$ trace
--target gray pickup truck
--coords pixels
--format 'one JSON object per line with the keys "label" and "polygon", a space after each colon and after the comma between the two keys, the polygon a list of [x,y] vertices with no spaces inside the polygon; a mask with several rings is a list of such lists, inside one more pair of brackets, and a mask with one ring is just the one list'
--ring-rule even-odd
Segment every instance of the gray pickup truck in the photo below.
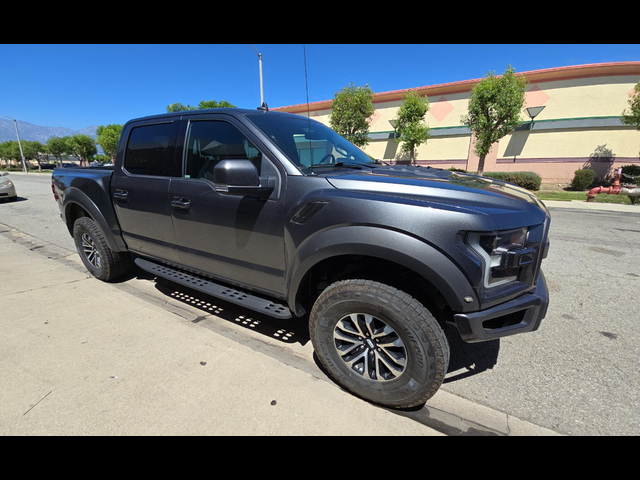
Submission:
{"label": "gray pickup truck", "polygon": [[99,279],[110,282],[127,272],[133,263],[145,271],[248,309],[282,319],[296,317],[308,322],[311,340],[319,360],[334,381],[361,398],[393,409],[420,406],[436,393],[447,372],[450,351],[444,327],[454,325],[465,342],[479,342],[537,329],[546,313],[549,295],[540,265],[548,250],[549,212],[536,196],[514,185],[482,177],[427,167],[392,166],[377,162],[329,128],[305,117],[265,110],[215,109],[151,116],[130,121],[124,126],[113,168],[60,168],[52,174],[52,188],[64,221],[88,270]]}

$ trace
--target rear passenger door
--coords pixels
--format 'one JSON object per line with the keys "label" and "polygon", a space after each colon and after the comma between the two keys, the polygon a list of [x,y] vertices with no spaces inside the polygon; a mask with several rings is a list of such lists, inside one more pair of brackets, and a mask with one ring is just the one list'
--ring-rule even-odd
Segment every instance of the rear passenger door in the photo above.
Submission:
{"label": "rear passenger door", "polygon": [[152,258],[181,264],[172,220],[169,193],[171,178],[181,175],[180,160],[176,155],[175,143],[179,126],[179,119],[159,120],[154,123],[139,123],[128,126],[123,133],[127,138],[126,147],[119,152],[111,184],[111,195],[123,236],[130,251]]}

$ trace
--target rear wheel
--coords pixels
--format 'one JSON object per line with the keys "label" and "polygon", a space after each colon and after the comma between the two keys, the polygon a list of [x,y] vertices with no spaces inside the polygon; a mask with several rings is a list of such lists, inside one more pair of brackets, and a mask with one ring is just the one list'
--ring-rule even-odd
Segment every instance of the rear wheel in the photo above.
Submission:
{"label": "rear wheel", "polygon": [[336,382],[349,391],[369,401],[392,408],[408,408],[423,404],[437,392],[447,371],[449,359],[449,346],[444,333],[437,321],[426,308],[411,296],[393,287],[377,282],[366,280],[347,280],[333,283],[318,298],[310,315],[310,335],[318,358],[329,374]]}
{"label": "rear wheel", "polygon": [[78,252],[85,266],[94,277],[104,281],[112,281],[118,278],[128,271],[130,264],[129,254],[125,252],[116,252],[110,249],[99,226],[90,217],[81,217],[75,221],[73,231],[74,241]]}

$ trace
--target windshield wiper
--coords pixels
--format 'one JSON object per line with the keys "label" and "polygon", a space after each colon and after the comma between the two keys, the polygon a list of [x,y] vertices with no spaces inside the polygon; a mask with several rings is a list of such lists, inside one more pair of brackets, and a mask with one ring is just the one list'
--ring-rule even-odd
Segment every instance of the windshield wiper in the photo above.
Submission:
{"label": "windshield wiper", "polygon": [[[358,169],[362,169],[363,164],[351,163],[337,162],[339,163],[329,164],[320,164],[310,165],[308,168],[312,169],[318,167],[326,167],[324,168],[332,167],[330,168],[338,167],[353,168]],[[365,165],[368,166],[370,165]]]}

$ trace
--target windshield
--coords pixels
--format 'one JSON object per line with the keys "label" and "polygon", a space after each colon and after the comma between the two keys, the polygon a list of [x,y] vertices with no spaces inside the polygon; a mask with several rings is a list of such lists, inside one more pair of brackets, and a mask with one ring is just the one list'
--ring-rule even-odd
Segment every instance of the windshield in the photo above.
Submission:
{"label": "windshield", "polygon": [[305,173],[340,166],[372,164],[374,160],[369,157],[357,147],[331,129],[320,123],[302,116],[286,115],[250,114],[246,116],[278,145],[285,154]]}

